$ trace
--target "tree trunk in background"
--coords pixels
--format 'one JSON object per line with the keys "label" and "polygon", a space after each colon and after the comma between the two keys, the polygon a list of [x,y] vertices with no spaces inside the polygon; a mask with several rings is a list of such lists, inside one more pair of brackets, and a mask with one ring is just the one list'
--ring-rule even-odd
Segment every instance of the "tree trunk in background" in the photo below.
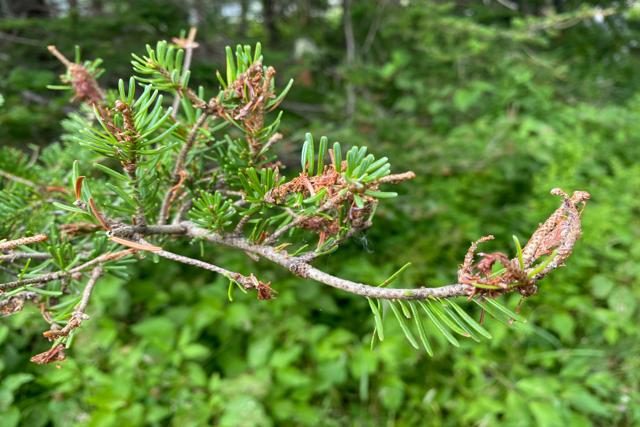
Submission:
{"label": "tree trunk in background", "polygon": [[[355,62],[356,51],[355,40],[351,16],[351,0],[343,0],[343,23],[346,48],[346,61],[347,71],[350,72]],[[348,119],[351,120],[355,111],[355,103],[356,101],[355,88],[351,82],[347,80],[346,85],[346,114]]]}
{"label": "tree trunk in background", "polygon": [[79,18],[78,1],[76,0],[68,0],[68,5],[69,15],[71,23],[72,28],[76,28]]}
{"label": "tree trunk in background", "polygon": [[53,15],[52,10],[45,0],[22,0],[18,1],[8,1],[8,11],[11,16],[23,18],[36,17],[45,17]]}
{"label": "tree trunk in background", "polygon": [[187,7],[188,7],[189,23],[192,26],[199,27],[202,23],[206,21],[206,15],[207,11],[205,2],[201,0],[192,0],[190,1],[186,1]]}
{"label": "tree trunk in background", "polygon": [[92,0],[90,4],[91,4],[91,7],[90,7],[92,15],[97,16],[99,16],[103,14],[104,8],[103,0]]}
{"label": "tree trunk in background", "polygon": [[300,13],[299,11],[300,21],[301,25],[305,26],[310,24],[311,20],[311,5],[309,0],[299,1],[299,5]]}
{"label": "tree trunk in background", "polygon": [[239,31],[240,37],[244,39],[247,37],[248,18],[249,0],[241,0],[240,3],[241,7],[241,11]]}
{"label": "tree trunk in background", "polygon": [[11,13],[7,0],[0,0],[0,18],[6,18],[11,17]]}
{"label": "tree trunk in background", "polygon": [[267,37],[270,45],[277,44],[278,40],[278,33],[276,25],[275,6],[275,0],[262,0],[263,15],[264,23],[265,28],[267,33]]}
{"label": "tree trunk in background", "polygon": [[556,13],[562,13],[564,10],[564,0],[553,0],[553,2],[555,9]]}

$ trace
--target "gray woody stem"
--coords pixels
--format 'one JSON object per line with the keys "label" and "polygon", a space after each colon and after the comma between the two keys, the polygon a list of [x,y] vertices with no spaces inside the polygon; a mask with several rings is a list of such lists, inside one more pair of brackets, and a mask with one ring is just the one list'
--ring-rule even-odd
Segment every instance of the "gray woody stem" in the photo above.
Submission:
{"label": "gray woody stem", "polygon": [[0,255],[0,263],[6,262],[11,263],[18,260],[28,259],[41,260],[49,259],[52,256],[46,252],[13,252],[5,255]]}
{"label": "gray woody stem", "polygon": [[38,234],[38,235],[26,237],[21,238],[9,241],[4,241],[0,242],[0,251],[10,250],[20,246],[32,244],[42,242],[48,239],[47,235],[42,234]]}
{"label": "gray woody stem", "polygon": [[176,225],[140,227],[122,227],[112,230],[113,235],[128,238],[135,234],[183,235],[193,238],[200,238],[214,243],[241,250],[264,258],[289,270],[299,277],[311,279],[329,286],[354,294],[372,298],[409,300],[414,299],[425,299],[430,297],[445,298],[461,296],[468,296],[473,288],[462,284],[455,284],[434,288],[421,288],[407,289],[385,288],[373,286],[340,278],[324,272],[310,265],[306,258],[290,256],[286,251],[279,251],[271,246],[254,244],[242,237],[222,236],[199,227],[193,223],[187,221]]}
{"label": "gray woody stem", "polygon": [[[190,68],[193,50],[197,45],[195,42],[196,32],[197,34],[197,28],[191,27],[187,38],[184,42],[185,55],[181,75],[184,75]],[[177,115],[180,104],[181,94],[178,92],[175,97],[172,107],[173,107],[172,117],[175,119]]]}
{"label": "gray woody stem", "polygon": [[58,271],[31,278],[13,281],[13,282],[0,283],[0,293],[27,285],[32,285],[35,287],[41,287],[46,283],[64,278],[73,276],[74,274],[79,273],[91,267],[121,258],[135,252],[133,249],[127,249],[121,251],[103,254],[76,267],[67,271]]}
{"label": "gray woody stem", "polygon": [[56,338],[62,336],[68,336],[71,331],[79,327],[88,317],[85,312],[90,300],[94,288],[103,271],[102,266],[98,266],[92,269],[90,277],[83,291],[81,299],[77,306],[75,308],[70,319],[65,327],[60,330],[54,330],[45,332],[45,336],[52,338]]}
{"label": "gray woody stem", "polygon": [[[189,152],[195,143],[199,130],[205,123],[209,115],[206,111],[203,111],[201,115],[193,125],[189,133],[186,141],[179,153],[172,174],[172,179],[175,185],[179,184],[180,174],[184,167]],[[161,207],[158,222],[161,225],[166,223],[169,216],[170,206],[175,193],[179,190],[174,185],[165,195]]]}

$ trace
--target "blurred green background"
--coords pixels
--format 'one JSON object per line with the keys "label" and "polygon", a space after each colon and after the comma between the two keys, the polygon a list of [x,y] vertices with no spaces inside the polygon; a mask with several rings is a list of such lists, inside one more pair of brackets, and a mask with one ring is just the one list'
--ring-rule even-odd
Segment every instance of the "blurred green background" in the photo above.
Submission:
{"label": "blurred green background", "polygon": [[[285,104],[283,158],[296,159],[306,130],[349,144],[367,145],[374,154],[388,156],[397,171],[414,170],[419,178],[400,187],[401,197],[380,207],[375,227],[317,265],[336,274],[375,284],[409,260],[414,264],[396,285],[411,286],[451,283],[470,241],[489,233],[497,238],[484,249],[512,251],[511,234],[524,241],[558,204],[549,189],[588,190],[593,196],[583,216],[584,234],[566,268],[554,272],[521,308],[529,323],[509,327],[487,320],[493,339],[482,343],[465,342],[457,349],[439,340],[433,359],[412,349],[391,321],[385,342],[369,350],[372,317],[365,300],[302,280],[265,264],[249,262],[243,255],[216,251],[220,264],[238,271],[260,271],[279,293],[274,301],[257,301],[249,294],[227,301],[225,279],[178,264],[142,262],[127,283],[114,278],[101,281],[88,311],[90,316],[61,367],[29,364],[29,357],[47,347],[40,334],[46,328],[35,307],[0,322],[0,426],[139,426],[143,425],[298,426],[640,426],[640,286],[640,4],[634,1],[508,0],[493,1],[337,0],[188,1],[178,0],[0,0],[0,143],[20,147],[27,155],[59,139],[61,118],[75,108],[66,94],[46,90],[63,70],[45,49],[51,43],[70,56],[75,43],[81,45],[85,56],[105,59],[105,87],[130,74],[130,52],[143,53],[145,44],[179,35],[180,30],[196,24],[200,46],[194,53],[193,82],[216,88],[215,69],[221,69],[225,44],[263,42],[266,62],[276,65],[280,84],[294,77],[296,83]],[[514,308],[517,295],[504,301]]]}

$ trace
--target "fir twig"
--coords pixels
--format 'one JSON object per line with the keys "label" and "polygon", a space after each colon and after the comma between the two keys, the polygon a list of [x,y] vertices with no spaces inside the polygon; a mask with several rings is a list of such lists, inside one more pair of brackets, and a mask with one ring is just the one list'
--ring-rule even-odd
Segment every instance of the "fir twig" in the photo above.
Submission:
{"label": "fir twig", "polygon": [[[191,63],[193,51],[199,45],[195,41],[197,31],[197,27],[191,27],[189,31],[188,37],[185,39],[174,39],[173,41],[179,46],[185,49],[185,54],[184,61],[182,69],[182,75],[184,75],[188,70],[189,72]],[[176,119],[180,104],[180,100],[182,93],[181,91],[177,91],[172,106],[173,109],[172,116],[175,120]]]}
{"label": "fir twig", "polygon": [[0,251],[5,251],[13,249],[17,247],[22,246],[38,243],[48,240],[48,236],[44,234],[38,234],[38,235],[26,237],[8,241],[0,242]]}
{"label": "fir twig", "polygon": [[92,269],[91,274],[82,294],[80,301],[74,310],[71,317],[66,325],[61,330],[52,329],[43,333],[45,337],[51,340],[61,337],[67,337],[71,331],[79,327],[88,317],[85,312],[88,305],[95,285],[103,273],[103,269],[100,265]]}
{"label": "fir twig", "polygon": [[22,279],[10,282],[0,284],[0,292],[5,292],[12,289],[27,285],[33,285],[37,287],[40,287],[49,282],[66,278],[72,277],[76,274],[96,265],[120,259],[137,251],[133,249],[127,249],[121,251],[108,253],[101,255],[74,268],[68,271],[58,271],[38,276],[32,278]]}
{"label": "fir twig", "polygon": [[189,152],[195,143],[200,129],[205,123],[209,116],[207,112],[203,111],[199,118],[194,124],[189,132],[186,142],[183,145],[176,159],[173,171],[171,177],[175,184],[168,190],[163,199],[159,214],[158,223],[161,225],[166,223],[169,216],[169,212],[172,199],[177,188],[176,186],[180,183],[181,177],[184,172],[184,168],[187,158]]}

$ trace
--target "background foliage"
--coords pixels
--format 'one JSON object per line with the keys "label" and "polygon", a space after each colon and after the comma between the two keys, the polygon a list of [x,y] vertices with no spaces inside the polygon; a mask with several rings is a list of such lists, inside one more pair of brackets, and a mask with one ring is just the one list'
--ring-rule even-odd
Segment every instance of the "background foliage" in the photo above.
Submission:
{"label": "background foliage", "polygon": [[[558,203],[547,192],[554,187],[589,190],[593,198],[584,215],[584,234],[566,268],[552,274],[522,309],[529,323],[510,326],[488,321],[493,340],[478,344],[463,341],[457,350],[440,340],[434,359],[415,351],[396,333],[370,352],[371,317],[366,301],[290,277],[286,272],[258,264],[279,294],[275,300],[263,302],[242,294],[229,303],[225,279],[172,263],[141,263],[128,283],[114,278],[101,281],[89,310],[91,317],[62,368],[29,364],[29,356],[43,350],[43,323],[34,308],[0,322],[0,411],[3,425],[56,426],[200,425],[247,426],[292,425],[493,425],[544,426],[635,425],[640,423],[640,334],[637,328],[640,297],[640,222],[640,175],[639,6],[633,2],[523,1],[495,2],[373,1],[338,4],[318,0],[214,2],[144,1],[32,1],[0,2],[0,143],[20,147],[26,166],[31,150],[42,150],[61,133],[60,121],[73,107],[58,93],[45,88],[56,81],[61,68],[43,47],[53,43],[68,53],[77,42],[89,56],[101,56],[107,65],[106,83],[129,73],[129,51],[144,52],[144,43],[174,36],[191,23],[200,27],[191,81],[216,86],[215,69],[222,69],[225,44],[264,42],[269,61],[277,65],[279,85],[296,80],[284,107],[282,154],[297,164],[305,130],[388,155],[397,168],[414,170],[419,178],[400,187],[397,202],[381,205],[376,226],[320,265],[340,275],[378,283],[408,260],[414,264],[403,276],[404,285],[450,283],[469,242],[489,232],[505,243],[514,232],[523,240]],[[215,255],[233,270],[246,268],[244,255],[221,252]],[[345,40],[345,15],[352,23],[355,49],[346,51]]]}

